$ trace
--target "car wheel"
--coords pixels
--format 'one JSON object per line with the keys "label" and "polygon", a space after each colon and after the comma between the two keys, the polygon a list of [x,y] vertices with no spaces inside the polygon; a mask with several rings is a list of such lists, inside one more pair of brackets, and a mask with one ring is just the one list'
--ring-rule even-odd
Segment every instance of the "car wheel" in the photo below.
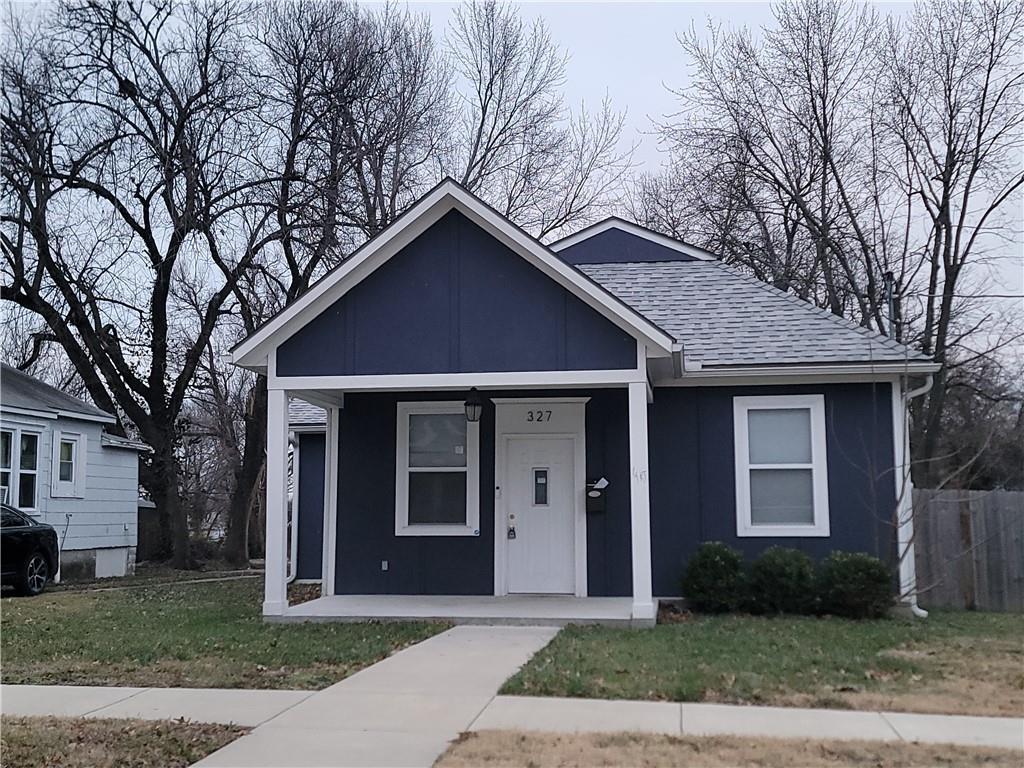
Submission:
{"label": "car wheel", "polygon": [[19,592],[25,595],[37,595],[42,592],[49,578],[49,567],[45,557],[41,552],[35,552],[28,557],[24,563],[20,575]]}

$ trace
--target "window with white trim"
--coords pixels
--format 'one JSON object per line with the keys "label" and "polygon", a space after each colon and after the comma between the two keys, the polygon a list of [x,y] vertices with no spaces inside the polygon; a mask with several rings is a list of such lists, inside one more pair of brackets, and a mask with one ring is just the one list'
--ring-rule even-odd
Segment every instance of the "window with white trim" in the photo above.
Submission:
{"label": "window with white trim", "polygon": [[464,402],[401,402],[397,407],[396,503],[395,534],[401,536],[440,535],[444,536],[479,535],[479,424],[466,421]]}
{"label": "window with white trim", "polygon": [[824,400],[823,395],[734,397],[734,420],[737,514],[737,535],[743,537],[767,536],[825,537],[829,535],[828,490]]}
{"label": "window with white trim", "polygon": [[54,433],[53,456],[53,465],[51,487],[51,495],[55,497],[82,497],[84,490],[85,437],[81,434],[58,431]]}
{"label": "window with white trim", "polygon": [[0,498],[24,511],[35,511],[38,505],[38,474],[40,433],[6,429],[0,432]]}
{"label": "window with white trim", "polygon": [[13,471],[14,433],[10,430],[1,430],[0,435],[0,502],[11,503],[11,494]]}

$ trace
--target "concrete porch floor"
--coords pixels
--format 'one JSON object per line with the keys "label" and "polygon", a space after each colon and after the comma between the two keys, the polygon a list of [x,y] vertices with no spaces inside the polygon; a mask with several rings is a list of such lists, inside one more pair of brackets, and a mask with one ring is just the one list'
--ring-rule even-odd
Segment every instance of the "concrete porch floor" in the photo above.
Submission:
{"label": "concrete porch floor", "polygon": [[652,626],[655,620],[633,622],[631,614],[632,599],[627,597],[582,597],[554,595],[464,596],[391,595],[338,595],[320,598],[287,608],[284,616],[267,616],[267,621],[333,621],[348,622],[367,621],[438,620],[460,624],[562,626],[570,624],[595,624],[619,626]]}

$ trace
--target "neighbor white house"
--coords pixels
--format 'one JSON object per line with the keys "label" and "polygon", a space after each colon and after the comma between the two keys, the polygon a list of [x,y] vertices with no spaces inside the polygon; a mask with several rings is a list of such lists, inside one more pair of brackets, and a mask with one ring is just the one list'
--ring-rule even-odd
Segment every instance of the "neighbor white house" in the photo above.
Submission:
{"label": "neighbor white house", "polygon": [[117,422],[112,415],[5,364],[0,375],[0,499],[56,529],[61,548],[61,576],[105,577],[125,575],[134,571],[137,531],[139,453],[148,449],[144,444],[108,433],[106,427]]}

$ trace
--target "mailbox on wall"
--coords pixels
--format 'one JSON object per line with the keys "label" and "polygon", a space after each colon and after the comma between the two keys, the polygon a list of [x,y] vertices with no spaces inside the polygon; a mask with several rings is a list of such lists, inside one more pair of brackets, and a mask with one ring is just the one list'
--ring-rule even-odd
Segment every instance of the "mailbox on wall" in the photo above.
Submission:
{"label": "mailbox on wall", "polygon": [[609,484],[606,478],[603,477],[595,481],[591,481],[586,483],[586,513],[604,513],[606,510],[606,490]]}

